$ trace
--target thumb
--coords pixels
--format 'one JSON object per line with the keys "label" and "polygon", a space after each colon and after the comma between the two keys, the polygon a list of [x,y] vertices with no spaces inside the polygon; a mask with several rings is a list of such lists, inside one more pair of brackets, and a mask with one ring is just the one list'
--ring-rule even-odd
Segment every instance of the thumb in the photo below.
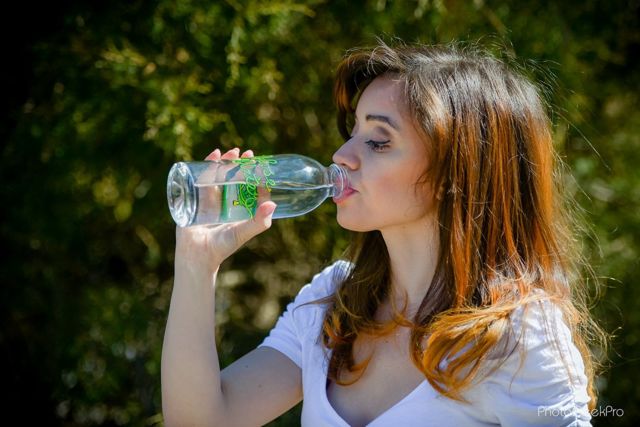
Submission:
{"label": "thumb", "polygon": [[266,201],[259,205],[253,218],[240,223],[237,232],[238,243],[242,245],[252,238],[271,227],[273,214],[277,206],[273,201]]}
{"label": "thumb", "polygon": [[271,227],[273,214],[277,207],[275,203],[271,201],[266,201],[261,204],[256,210],[256,214],[253,219],[256,223],[261,225],[264,227],[263,231]]}

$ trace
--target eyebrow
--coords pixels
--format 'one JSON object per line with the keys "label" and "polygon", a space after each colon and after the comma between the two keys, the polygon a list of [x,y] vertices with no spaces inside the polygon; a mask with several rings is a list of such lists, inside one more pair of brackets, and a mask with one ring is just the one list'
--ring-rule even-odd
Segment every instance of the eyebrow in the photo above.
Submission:
{"label": "eyebrow", "polygon": [[401,131],[399,127],[390,117],[382,115],[377,115],[367,114],[365,118],[367,122],[368,121],[377,121],[382,122],[387,124],[397,131]]}

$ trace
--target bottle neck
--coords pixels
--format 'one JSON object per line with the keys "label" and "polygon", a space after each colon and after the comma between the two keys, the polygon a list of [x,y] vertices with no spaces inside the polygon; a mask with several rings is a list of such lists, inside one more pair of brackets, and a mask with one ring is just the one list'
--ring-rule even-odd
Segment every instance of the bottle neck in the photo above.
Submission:
{"label": "bottle neck", "polygon": [[331,164],[327,169],[328,181],[331,185],[331,192],[330,197],[340,197],[345,190],[350,186],[349,180],[347,172],[345,168],[336,164]]}

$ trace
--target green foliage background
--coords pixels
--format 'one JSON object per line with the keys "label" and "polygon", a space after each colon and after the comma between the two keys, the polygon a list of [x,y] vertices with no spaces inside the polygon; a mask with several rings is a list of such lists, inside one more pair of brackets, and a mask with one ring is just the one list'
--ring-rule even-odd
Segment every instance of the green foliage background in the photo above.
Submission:
{"label": "green foliage background", "polygon": [[[339,143],[331,96],[333,69],[347,48],[372,44],[377,36],[429,43],[480,39],[482,45],[505,45],[507,56],[529,59],[532,73],[552,86],[556,146],[576,177],[568,188],[579,200],[592,229],[584,244],[606,291],[592,311],[616,337],[612,343],[611,368],[600,380],[601,405],[624,409],[624,417],[596,417],[593,424],[631,426],[640,421],[639,287],[640,221],[639,0],[528,1],[460,0],[367,1],[141,0],[123,2],[68,2],[37,11],[23,5],[22,16],[42,16],[24,27],[11,52],[16,53],[4,103],[7,114],[2,118],[1,219],[2,254],[0,304],[2,365],[5,369],[5,414],[19,414],[22,424],[78,426],[101,425],[161,425],[160,352],[171,290],[174,228],[166,207],[165,182],[169,166],[177,160],[202,158],[215,147],[253,149],[260,154],[293,152],[309,155],[327,164]],[[314,273],[341,254],[350,237],[334,223],[335,208],[328,202],[312,213],[299,218],[275,221],[272,230],[251,242],[222,267],[217,303],[217,334],[223,366],[253,348],[265,335],[288,300]],[[299,407],[272,423],[281,426],[299,424]]]}

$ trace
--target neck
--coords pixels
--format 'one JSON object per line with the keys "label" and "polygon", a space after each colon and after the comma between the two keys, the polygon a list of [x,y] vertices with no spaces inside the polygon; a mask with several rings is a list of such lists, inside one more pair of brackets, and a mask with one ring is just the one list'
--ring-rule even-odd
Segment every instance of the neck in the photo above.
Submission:
{"label": "neck", "polygon": [[417,222],[388,229],[380,230],[384,239],[389,253],[391,268],[391,297],[398,310],[402,309],[406,299],[407,308],[406,315],[412,316],[418,309],[428,290],[435,273],[439,249],[439,237],[436,217],[428,216]]}

